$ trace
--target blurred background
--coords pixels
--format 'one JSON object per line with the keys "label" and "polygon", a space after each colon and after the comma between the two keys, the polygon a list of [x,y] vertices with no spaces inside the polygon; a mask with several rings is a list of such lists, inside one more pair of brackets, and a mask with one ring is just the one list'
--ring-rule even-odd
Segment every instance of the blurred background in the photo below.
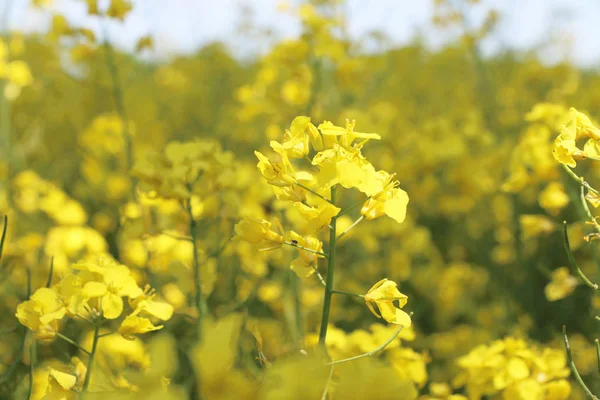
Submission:
{"label": "blurred background", "polygon": [[[234,224],[244,217],[279,219],[286,231],[301,225],[301,217],[261,181],[253,151],[269,152],[269,140],[281,140],[294,117],[306,114],[316,126],[327,119],[340,126],[355,118],[357,131],[380,133],[382,141],[370,141],[363,152],[376,168],[394,173],[410,199],[407,219],[400,225],[386,217],[358,224],[340,243],[338,290],[364,294],[380,278],[393,279],[410,299],[405,309],[413,314],[413,324],[378,358],[425,399],[449,399],[452,392],[474,399],[584,399],[581,389],[569,380],[560,328],[568,326],[576,364],[592,390],[600,391],[595,350],[600,297],[573,275],[564,246],[563,221],[578,265],[593,282],[600,278],[594,219],[599,202],[582,200],[581,188],[552,155],[555,138],[572,116],[571,106],[595,119],[600,116],[600,2],[589,0],[461,0],[409,1],[399,0],[225,1],[181,0],[0,0],[0,212],[11,218],[3,260],[9,278],[3,281],[1,310],[10,328],[16,305],[26,297],[26,269],[32,272],[32,287],[42,287],[49,273],[60,279],[80,259],[104,254],[130,267],[139,285],[151,283],[159,297],[173,306],[175,314],[162,330],[177,338],[180,347],[172,383],[188,388],[192,363],[184,356],[194,340],[189,331],[193,294],[190,243],[178,241],[177,235],[189,235],[186,215],[173,197],[156,195],[157,176],[148,179],[146,167],[163,159],[165,148],[175,141],[197,141],[211,149],[211,174],[191,194],[204,282],[202,287],[212,318],[219,319],[242,309],[247,319],[239,340],[245,362],[235,366],[260,377],[263,364],[255,359],[277,360],[315,344],[322,303],[322,288],[315,276],[298,277],[289,270],[294,251],[261,252],[247,243],[232,240]],[[390,335],[387,327],[354,298],[336,297],[332,309],[330,354],[339,359],[370,350]],[[6,335],[4,369],[23,390],[28,360],[10,352],[21,336]],[[119,369],[139,370],[145,364],[121,354],[122,368],[101,368],[111,389],[128,378]],[[593,185],[600,183],[598,163],[580,162],[575,171]],[[75,339],[86,334],[75,319],[63,327]],[[42,354],[68,362],[53,344]],[[357,209],[338,221],[347,228],[359,214]],[[498,365],[484,365],[491,354],[503,356]],[[360,193],[345,196],[345,206],[361,199]],[[515,357],[525,360],[526,368],[513,370]]]}

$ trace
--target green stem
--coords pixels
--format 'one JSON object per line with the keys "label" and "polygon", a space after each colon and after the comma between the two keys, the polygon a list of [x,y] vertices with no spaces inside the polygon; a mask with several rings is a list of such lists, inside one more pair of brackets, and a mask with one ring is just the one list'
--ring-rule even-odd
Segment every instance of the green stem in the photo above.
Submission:
{"label": "green stem", "polygon": [[50,288],[52,281],[54,265],[54,257],[52,257],[50,263],[50,268],[49,273],[46,284],[45,288]]}
{"label": "green stem", "polygon": [[193,242],[191,237],[182,236],[175,234],[174,234],[167,232],[162,232],[160,233],[166,236],[171,237],[178,240]]}
{"label": "green stem", "polygon": [[579,176],[574,172],[567,166],[563,164],[563,167],[569,176],[579,183],[581,185],[586,188],[590,191],[594,192],[596,194],[600,195],[600,192],[591,186],[586,182],[584,178]]}
{"label": "green stem", "polygon": [[588,219],[592,222],[593,222],[595,230],[600,233],[600,226],[596,221],[588,205],[587,201],[585,197],[585,187],[581,185],[580,196],[580,200],[585,213]]}
{"label": "green stem", "polygon": [[567,363],[570,368],[573,375],[575,379],[579,385],[583,390],[588,398],[595,400],[599,400],[590,390],[583,381],[579,373],[573,360],[569,342],[566,331],[566,327],[567,326],[563,325],[563,335],[567,358]]}
{"label": "green stem", "polygon": [[354,293],[343,291],[336,290],[332,290],[333,293],[336,294],[344,295],[349,296],[362,298],[366,297],[363,295]]}
{"label": "green stem", "polygon": [[566,221],[563,221],[563,228],[564,246],[573,271],[582,281],[584,283],[589,287],[595,290],[598,290],[598,285],[590,281],[581,270],[578,265],[572,253],[568,237],[567,229],[567,225]]}
{"label": "green stem", "polygon": [[326,287],[326,283],[325,280],[318,270],[317,266],[316,265],[312,265],[312,266],[319,281],[323,286],[324,287]]}
{"label": "green stem", "polygon": [[320,255],[321,256],[326,258],[327,256],[325,253],[314,250],[297,244],[292,242],[284,242],[283,244],[303,250],[309,252]]}
{"label": "green stem", "polygon": [[295,326],[296,342],[298,346],[298,349],[302,349],[304,341],[304,319],[302,311],[302,280],[298,277],[294,271],[288,270],[289,278],[289,283],[292,294],[293,299],[294,317]]}
{"label": "green stem", "polygon": [[29,379],[29,383],[27,399],[30,400],[32,395],[33,389],[34,379],[34,367],[37,356],[37,348],[35,339],[32,334],[31,336],[30,351],[30,364]]}
{"label": "green stem", "polygon": [[88,389],[89,384],[91,380],[92,370],[94,360],[97,348],[98,342],[100,338],[99,332],[100,328],[100,321],[94,321],[94,333],[91,352],[89,354],[85,380],[83,386],[81,394],[82,400]]}
{"label": "green stem", "polygon": [[199,263],[196,232],[196,222],[193,216],[191,204],[191,197],[187,202],[187,211],[189,218],[189,228],[193,246],[193,265],[194,278],[195,298],[195,303],[198,313],[198,318],[196,319],[197,339],[200,340],[202,335],[201,326],[202,317],[204,314],[204,304],[202,296],[201,287],[200,262]]}
{"label": "green stem", "polygon": [[300,187],[315,195],[325,201],[331,204],[333,204],[332,200],[328,199],[322,195],[315,191],[303,185],[298,182],[295,183],[295,184]]}
{"label": "green stem", "polygon": [[338,240],[345,236],[347,233],[362,221],[364,220],[364,216],[360,215],[362,216],[360,217],[351,225],[337,237]]}
{"label": "green stem", "polygon": [[8,221],[8,217],[6,214],[4,217],[4,223],[2,233],[2,235],[0,239],[0,261],[2,256],[5,241],[7,230]]}
{"label": "green stem", "polygon": [[[319,344],[324,346],[326,338],[332,297],[333,293],[334,275],[336,248],[337,235],[336,231],[337,221],[337,217],[333,217],[330,226],[330,235],[328,256],[328,263],[326,279],[326,285],[324,291],[324,298],[319,337]],[[334,185],[331,189],[331,200],[333,205],[335,202],[336,188]]]}
{"label": "green stem", "polygon": [[341,211],[340,212],[336,217],[341,217],[341,216],[346,214],[351,211],[357,207],[362,205],[372,197],[373,196],[367,196],[367,197],[360,201],[354,204],[348,208]]}
{"label": "green stem", "polygon": [[340,360],[335,361],[331,361],[328,365],[333,365],[353,361],[362,358],[374,355],[378,353],[387,347],[400,333],[404,327],[403,325],[399,325],[399,327],[390,338],[386,340],[383,344],[379,346],[375,349],[366,353],[352,357]]}
{"label": "green stem", "polygon": [[91,354],[91,353],[79,344],[73,340],[62,334],[58,332],[56,332],[56,337],[57,337],[67,342],[68,343],[73,345],[83,352],[89,355]]}
{"label": "green stem", "polygon": [[596,352],[597,356],[597,362],[598,370],[600,373],[600,343],[599,339],[595,339]]}

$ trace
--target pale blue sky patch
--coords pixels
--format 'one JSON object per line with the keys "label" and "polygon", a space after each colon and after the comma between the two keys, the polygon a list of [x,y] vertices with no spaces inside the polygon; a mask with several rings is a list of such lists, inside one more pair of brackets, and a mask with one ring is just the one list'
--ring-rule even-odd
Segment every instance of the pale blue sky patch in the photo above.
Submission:
{"label": "pale blue sky patch", "polygon": [[[205,44],[215,41],[223,41],[237,56],[246,57],[266,52],[272,44],[282,39],[297,37],[301,31],[297,18],[278,10],[279,0],[134,0],[134,9],[123,23],[111,22],[108,26],[111,39],[118,47],[131,51],[140,37],[150,34],[155,37],[156,47],[154,56],[161,58],[180,53],[190,53]],[[499,10],[501,17],[500,24],[492,36],[483,43],[483,53],[493,54],[503,49],[526,51],[536,48],[546,62],[555,62],[565,58],[587,67],[600,65],[600,0],[491,0],[486,2]],[[418,37],[434,50],[455,39],[457,31],[441,31],[431,24],[433,5],[431,0],[348,0],[343,9],[348,21],[348,33],[351,38],[364,41],[370,32],[377,30],[383,32],[395,46],[405,44]],[[38,32],[47,31],[52,11],[32,9],[29,0],[0,0],[1,4],[13,1],[8,21],[11,29]],[[85,3],[80,0],[55,0],[51,10],[64,14],[73,25],[89,27],[101,35],[99,18],[87,16]],[[486,5],[469,7],[469,22],[477,25],[486,13]],[[297,5],[300,1],[287,1]]]}

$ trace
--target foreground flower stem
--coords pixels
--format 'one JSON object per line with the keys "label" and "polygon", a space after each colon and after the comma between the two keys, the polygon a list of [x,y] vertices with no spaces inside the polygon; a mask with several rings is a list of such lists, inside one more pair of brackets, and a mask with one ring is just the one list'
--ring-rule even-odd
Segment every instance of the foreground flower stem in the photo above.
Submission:
{"label": "foreground flower stem", "polygon": [[189,228],[193,246],[193,267],[194,277],[195,299],[195,303],[198,313],[198,318],[196,319],[197,331],[197,339],[201,340],[201,323],[204,312],[204,308],[201,289],[201,284],[200,265],[198,257],[198,253],[196,233],[196,222],[192,214],[191,199],[188,199],[187,206],[187,211],[189,218]]}
{"label": "foreground flower stem", "polygon": [[6,214],[4,217],[4,222],[3,226],[2,235],[0,239],[0,258],[1,260],[4,245],[6,236],[8,221],[8,217]]}
{"label": "foreground flower stem", "polygon": [[598,285],[590,281],[586,276],[581,270],[578,265],[572,253],[568,237],[567,229],[567,225],[566,221],[563,221],[563,232],[564,246],[573,271],[581,280],[585,284],[589,287],[595,290],[598,290]]}
{"label": "foreground flower stem", "polygon": [[338,240],[342,238],[344,236],[352,229],[362,221],[363,221],[364,217],[362,215],[344,231],[337,237]]}
{"label": "foreground flower stem", "polygon": [[34,372],[35,364],[37,356],[37,347],[35,338],[31,334],[30,353],[29,355],[30,357],[29,383],[27,398],[28,400],[32,398],[32,394],[34,382]]}
{"label": "foreground flower stem", "polygon": [[317,192],[303,185],[298,182],[295,183],[295,184],[300,187],[308,191],[325,201],[331,204],[333,204],[332,200],[330,200],[323,196]]}
{"label": "foreground flower stem", "polygon": [[336,290],[332,290],[333,293],[336,294],[349,296],[354,297],[364,298],[365,296],[363,295],[349,292]]}
{"label": "foreground flower stem", "polygon": [[82,394],[81,398],[83,399],[84,395],[87,391],[91,378],[93,365],[97,348],[97,345],[100,338],[99,332],[101,323],[101,319],[97,319],[99,320],[94,321],[94,333],[91,352],[89,352],[88,364],[87,366],[86,375],[81,394]]}
{"label": "foreground flower stem", "polygon": [[74,346],[78,348],[78,349],[86,354],[90,355],[91,353],[83,347],[73,340],[65,336],[58,332],[56,332],[56,337],[57,337]]}
{"label": "foreground flower stem", "polygon": [[[327,332],[332,296],[334,292],[333,290],[334,278],[335,259],[337,234],[336,230],[337,222],[337,216],[335,216],[331,219],[330,228],[330,236],[328,256],[328,263],[324,294],[324,299],[319,338],[319,344],[324,346]],[[331,189],[331,203],[335,204],[336,189],[334,185]]]}
{"label": "foreground flower stem", "polygon": [[563,335],[567,358],[567,363],[572,372],[573,376],[579,385],[583,390],[588,398],[595,400],[599,400],[590,390],[583,381],[579,373],[573,360],[571,350],[566,331],[566,327],[567,326],[563,325]]}
{"label": "foreground flower stem", "polygon": [[600,192],[591,186],[589,184],[584,178],[579,176],[574,172],[567,166],[563,164],[564,169],[570,177],[579,183],[579,184],[595,194],[600,194]]}
{"label": "foreground flower stem", "polygon": [[596,352],[597,356],[597,362],[598,370],[600,373],[600,343],[599,339],[595,339]]}
{"label": "foreground flower stem", "polygon": [[374,355],[385,349],[392,341],[396,339],[396,337],[400,334],[404,327],[403,325],[399,325],[398,329],[392,334],[392,336],[379,346],[373,350],[369,351],[369,352],[348,358],[329,362],[327,365],[333,365],[353,361],[357,359]]}

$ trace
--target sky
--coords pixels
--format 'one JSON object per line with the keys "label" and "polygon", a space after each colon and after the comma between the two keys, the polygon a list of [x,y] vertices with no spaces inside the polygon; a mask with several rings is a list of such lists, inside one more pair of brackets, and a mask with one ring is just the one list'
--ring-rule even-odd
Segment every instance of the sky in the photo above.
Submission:
{"label": "sky", "polygon": [[[112,22],[108,27],[111,42],[126,50],[133,49],[138,38],[150,34],[156,39],[156,57],[166,57],[173,54],[192,52],[203,45],[215,41],[225,42],[237,56],[244,58],[265,52],[280,39],[298,37],[300,27],[297,18],[278,10],[282,0],[134,0],[134,9],[123,22]],[[484,54],[493,54],[503,49],[511,49],[525,51],[535,48],[548,64],[566,59],[585,67],[600,67],[600,4],[599,0],[482,0],[482,5],[470,8],[469,23],[476,25],[482,18],[489,5],[500,11],[501,20],[493,36],[482,44]],[[370,31],[378,30],[386,34],[394,45],[409,43],[418,37],[434,50],[455,38],[453,32],[439,30],[432,26],[433,0],[347,0],[344,9],[348,24],[348,34],[356,40],[364,39]],[[1,6],[10,6],[6,20],[10,29],[31,32],[43,32],[49,28],[51,12],[32,8],[29,0],[0,0],[0,15],[7,15]],[[81,0],[54,0],[49,9],[64,14],[70,22],[94,29],[99,35],[102,31],[98,18],[87,16],[85,2]],[[286,0],[292,4],[298,4],[300,0]],[[252,27],[241,32],[240,27]]]}

